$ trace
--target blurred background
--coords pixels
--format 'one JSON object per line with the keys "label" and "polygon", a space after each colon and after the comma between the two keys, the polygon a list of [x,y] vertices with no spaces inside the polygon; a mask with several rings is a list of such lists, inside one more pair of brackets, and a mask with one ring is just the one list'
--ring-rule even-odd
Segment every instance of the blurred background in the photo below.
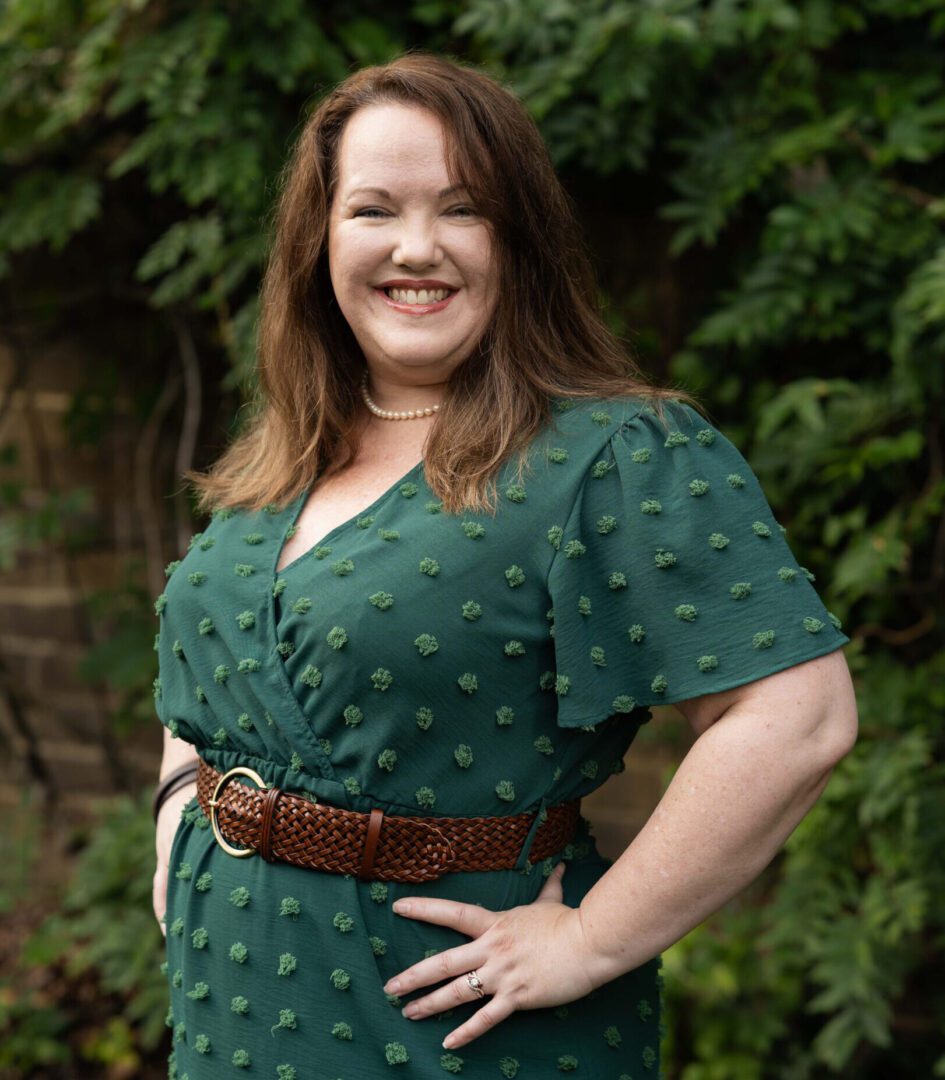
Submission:
{"label": "blurred background", "polygon": [[[6,763],[0,791],[0,1077],[164,1077],[169,1043],[162,937],[150,907],[155,846],[149,808],[163,735],[153,709],[155,596],[201,522],[179,476],[214,459],[232,435],[252,385],[255,304],[277,174],[308,110],[351,70],[420,47],[476,62],[514,88],[536,119],[583,222],[608,320],[650,373],[688,388],[752,463],[795,554],[852,640],[846,651],[857,685],[862,734],[818,803],[757,882],[665,954],[664,1074],[672,1080],[888,1079],[945,1077],[945,659],[942,605],[945,580],[945,4],[940,0],[420,0],[413,3],[279,0],[8,0],[0,5],[0,746]],[[692,741],[687,726],[673,708],[654,711],[617,774],[583,808],[604,853],[615,859],[647,818]]]}

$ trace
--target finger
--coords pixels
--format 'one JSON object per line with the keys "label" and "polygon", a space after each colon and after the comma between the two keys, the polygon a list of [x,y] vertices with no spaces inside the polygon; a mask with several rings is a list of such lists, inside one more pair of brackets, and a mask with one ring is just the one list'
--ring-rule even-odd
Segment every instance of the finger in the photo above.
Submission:
{"label": "finger", "polygon": [[499,917],[499,913],[472,904],[432,897],[412,897],[397,899],[392,906],[395,913],[450,927],[472,937],[477,937],[488,929]]}
{"label": "finger", "polygon": [[[405,1017],[414,1020],[437,1014],[477,1000],[479,996],[469,984],[466,971],[460,977],[424,996],[408,1003],[401,1011]],[[484,968],[479,968],[476,973],[482,978]]]}
{"label": "finger", "polygon": [[562,860],[553,870],[536,898],[536,902],[550,900],[556,902],[561,902],[563,895],[563,888],[561,883],[566,865]]}
{"label": "finger", "polygon": [[442,952],[417,962],[389,980],[383,987],[384,993],[406,994],[420,987],[465,973],[485,962],[486,957],[482,946],[474,941]]}
{"label": "finger", "polygon": [[447,1049],[453,1049],[465,1045],[489,1031],[515,1011],[514,1005],[506,996],[494,997],[463,1024],[448,1035],[441,1044]]}

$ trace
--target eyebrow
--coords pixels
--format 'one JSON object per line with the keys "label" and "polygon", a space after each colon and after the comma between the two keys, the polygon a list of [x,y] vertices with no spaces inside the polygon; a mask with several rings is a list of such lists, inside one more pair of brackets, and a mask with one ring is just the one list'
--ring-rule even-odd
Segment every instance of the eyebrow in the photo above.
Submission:
{"label": "eyebrow", "polygon": [[[348,198],[350,198],[359,192],[369,192],[377,194],[384,198],[391,198],[390,192],[385,189],[377,187],[359,187],[348,193]],[[438,197],[442,199],[456,191],[465,189],[464,185],[458,184],[443,189],[438,193]]]}

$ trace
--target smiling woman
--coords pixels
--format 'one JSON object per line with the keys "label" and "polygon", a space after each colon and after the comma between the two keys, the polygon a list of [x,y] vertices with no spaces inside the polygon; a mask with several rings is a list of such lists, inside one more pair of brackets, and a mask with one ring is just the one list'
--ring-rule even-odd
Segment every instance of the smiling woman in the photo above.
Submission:
{"label": "smiling woman", "polygon": [[[155,608],[160,622],[156,710],[170,737],[188,744],[200,770],[182,814],[158,814],[154,913],[165,920],[173,1045],[168,1074],[186,1080],[250,1074],[282,1080],[371,1080],[385,1076],[543,1079],[561,1073],[622,1080],[658,1075],[661,1031],[660,952],[752,880],[817,796],[833,763],[849,748],[855,719],[840,647],[848,640],[796,561],[746,460],[680,391],[649,386],[600,318],[595,282],[568,202],[529,114],[506,88],[476,69],[422,53],[356,72],[325,97],[307,123],[286,173],[262,298],[259,404],[251,424],[207,474],[189,474],[211,519],[175,564]],[[701,733],[649,822],[616,864],[599,854],[579,802],[616,772],[652,705],[675,702]],[[183,760],[176,748],[165,756],[164,774]]]}
{"label": "smiling woman", "polygon": [[361,108],[347,123],[337,149],[337,176],[330,210],[328,253],[331,285],[338,304],[369,367],[374,384],[392,394],[392,386],[410,385],[413,400],[440,399],[453,370],[473,352],[495,315],[498,271],[489,222],[459,197],[463,186],[450,184],[446,160],[446,135],[441,121],[427,110],[399,103],[384,103]]}

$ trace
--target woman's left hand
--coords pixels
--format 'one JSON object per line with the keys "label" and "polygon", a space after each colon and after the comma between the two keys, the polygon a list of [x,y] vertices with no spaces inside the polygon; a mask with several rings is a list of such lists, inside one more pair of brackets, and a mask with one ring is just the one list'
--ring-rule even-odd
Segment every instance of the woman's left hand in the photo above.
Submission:
{"label": "woman's left hand", "polygon": [[420,1019],[479,999],[465,976],[474,969],[482,983],[486,1003],[442,1041],[447,1049],[463,1046],[491,1029],[515,1011],[565,1004],[584,996],[601,984],[592,978],[592,959],[584,935],[579,909],[563,905],[561,881],[566,863],[557,864],[534,902],[495,913],[478,905],[431,897],[398,898],[392,909],[399,914],[453,928],[475,939],[414,964],[384,984],[385,992],[403,994],[452,976],[454,980],[405,1006],[402,1013],[412,1019]]}

